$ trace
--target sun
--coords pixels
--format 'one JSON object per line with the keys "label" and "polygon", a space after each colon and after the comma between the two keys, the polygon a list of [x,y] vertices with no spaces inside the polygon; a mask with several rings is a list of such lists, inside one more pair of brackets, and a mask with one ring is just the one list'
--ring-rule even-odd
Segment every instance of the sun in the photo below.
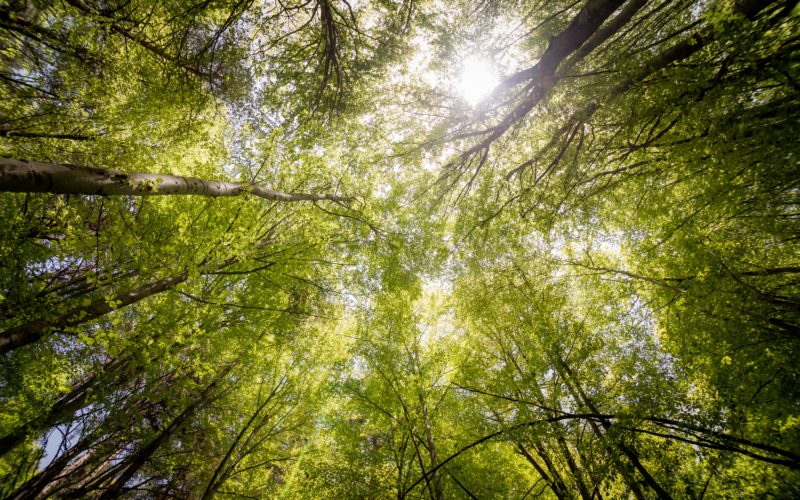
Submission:
{"label": "sun", "polygon": [[456,86],[459,93],[470,105],[474,107],[484,99],[499,83],[493,66],[490,62],[483,58],[475,56],[468,56],[462,61],[461,70]]}

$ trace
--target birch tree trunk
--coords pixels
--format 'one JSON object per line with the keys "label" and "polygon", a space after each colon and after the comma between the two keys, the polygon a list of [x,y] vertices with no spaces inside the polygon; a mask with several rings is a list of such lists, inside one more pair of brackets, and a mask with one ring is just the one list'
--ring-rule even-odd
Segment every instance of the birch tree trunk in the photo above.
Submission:
{"label": "birch tree trunk", "polygon": [[288,202],[324,200],[346,202],[353,198],[328,194],[290,193],[281,192],[243,182],[233,182],[210,180],[164,174],[136,173],[127,173],[114,169],[93,168],[0,157],[0,191],[13,192],[34,192],[62,194],[147,196],[164,195],[197,195],[215,197],[229,197],[249,194],[272,201]]}

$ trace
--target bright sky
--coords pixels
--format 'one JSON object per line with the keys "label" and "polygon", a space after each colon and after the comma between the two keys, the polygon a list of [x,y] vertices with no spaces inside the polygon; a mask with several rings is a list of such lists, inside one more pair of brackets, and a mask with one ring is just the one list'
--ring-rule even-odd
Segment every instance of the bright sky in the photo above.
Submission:
{"label": "bright sky", "polygon": [[493,66],[485,59],[475,56],[468,56],[462,61],[461,70],[456,87],[461,96],[472,106],[476,105],[494,89],[499,82]]}

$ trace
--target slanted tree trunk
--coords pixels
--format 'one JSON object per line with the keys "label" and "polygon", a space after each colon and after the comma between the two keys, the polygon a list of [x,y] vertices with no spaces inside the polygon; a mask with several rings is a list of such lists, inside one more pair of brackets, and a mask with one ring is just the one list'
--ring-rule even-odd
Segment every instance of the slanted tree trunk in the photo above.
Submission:
{"label": "slanted tree trunk", "polygon": [[422,406],[424,431],[432,471],[430,480],[433,487],[432,495],[435,500],[443,500],[444,494],[440,476],[438,470],[440,463],[432,429],[432,423],[430,418],[428,405],[422,393],[419,393],[419,399]]}
{"label": "slanted tree trunk", "polygon": [[80,141],[88,141],[93,139],[93,136],[85,134],[69,133],[62,133],[64,134],[54,133],[34,132],[10,130],[0,130],[0,137],[9,138],[33,138],[56,139]]}
{"label": "slanted tree trunk", "polygon": [[551,39],[543,55],[536,65],[511,75],[500,84],[498,90],[504,90],[533,79],[537,85],[552,85],[552,80],[559,65],[571,54],[582,46],[598,29],[604,22],[619,6],[623,4],[625,0],[589,0],[586,4],[561,33]]}
{"label": "slanted tree trunk", "polygon": [[[7,498],[14,500],[21,500],[34,498],[52,483],[63,477],[69,475],[71,471],[80,467],[95,455],[97,448],[93,447],[98,439],[98,432],[91,432],[65,452],[58,456],[46,467],[41,470],[22,485]],[[75,457],[79,457],[74,463]]]}
{"label": "slanted tree trunk", "polygon": [[[720,34],[718,30],[706,28],[673,45],[654,56],[640,67],[634,74],[626,78],[604,93],[604,102],[607,102],[626,93],[635,85],[643,81],[652,75],[690,57],[718,39]],[[641,7],[640,0],[635,0],[624,8],[620,14],[600,30],[567,61],[561,71],[552,78],[558,78],[569,71],[585,56],[613,34],[612,28],[618,29],[628,21]],[[544,148],[536,155],[536,159],[541,158],[545,152],[551,149],[565,132],[571,130],[575,124],[586,122],[602,107],[602,103],[597,101],[589,103],[573,113],[565,124]],[[747,0],[735,4],[734,10],[751,19],[776,0]],[[519,84],[534,77],[538,65],[513,75],[501,84],[501,89]],[[506,173],[506,181],[534,164],[534,161],[528,161]],[[494,132],[495,139],[507,130],[512,123],[507,126]],[[523,116],[533,108],[526,107]]]}
{"label": "slanted tree trunk", "polygon": [[[189,276],[189,271],[184,271],[179,274],[144,284],[136,288],[114,295],[110,300],[105,297],[96,300],[87,305],[75,307],[52,320],[39,319],[31,321],[4,331],[0,333],[0,354],[8,352],[28,344],[36,342],[49,333],[82,324],[170,289],[187,280]],[[201,274],[217,272],[238,262],[238,258],[232,257],[215,267],[207,265],[201,267]],[[259,243],[259,247],[268,244],[273,240],[266,240]]]}
{"label": "slanted tree trunk", "polygon": [[104,298],[93,301],[89,305],[76,307],[52,320],[37,320],[28,322],[0,333],[0,353],[5,353],[28,344],[34,343],[48,333],[81,324],[98,318],[110,312],[135,303],[169,289],[182,282],[188,278],[188,273],[184,272],[180,274],[145,284],[126,292],[115,295],[111,301]]}
{"label": "slanted tree trunk", "polygon": [[[575,399],[587,407],[592,412],[596,414],[600,414],[597,407],[586,393],[570,368],[561,358],[556,355],[554,365],[557,371],[564,381],[568,389],[573,395]],[[613,443],[628,459],[633,466],[641,475],[646,483],[656,494],[659,499],[668,500],[672,498],[669,494],[655,479],[650,473],[641,461],[636,450],[620,442]],[[612,424],[606,419],[601,419],[600,423],[603,428],[602,433],[595,423],[589,422],[593,430],[601,439],[605,437]],[[633,479],[630,477],[629,484],[633,489],[638,487]]]}
{"label": "slanted tree trunk", "polygon": [[[583,469],[579,467],[574,458],[568,444],[562,435],[556,433],[555,439],[559,446],[562,456],[567,463],[572,477],[576,484],[579,492],[584,500],[592,500],[592,495],[584,482]],[[532,384],[532,391],[534,391],[534,395],[541,405],[544,406],[548,403],[540,387],[536,384]],[[517,362],[512,358],[513,364],[520,374],[524,377],[525,375]],[[557,412],[546,410],[547,417],[553,417],[557,416]]]}
{"label": "slanted tree trunk", "polygon": [[230,197],[249,194],[272,201],[288,202],[329,200],[342,202],[351,201],[349,197],[328,194],[294,193],[280,192],[243,182],[233,182],[208,180],[164,174],[136,173],[127,173],[114,169],[92,168],[9,158],[0,158],[0,191],[15,192],[34,192],[62,194],[147,196],[162,195],[197,195],[215,197]]}
{"label": "slanted tree trunk", "polygon": [[570,499],[569,491],[566,486],[563,479],[550,458],[547,454],[544,446],[534,444],[534,448],[550,472],[549,475],[541,466],[522,443],[518,441],[517,446],[519,451],[537,471],[558,499]]}
{"label": "slanted tree trunk", "polygon": [[194,414],[198,409],[212,399],[213,393],[218,385],[235,366],[237,362],[233,362],[223,369],[183,411],[165,428],[152,440],[139,450],[126,458],[127,465],[111,484],[98,496],[100,500],[115,498],[119,496],[124,486],[161,446],[171,438]]}
{"label": "slanted tree trunk", "polygon": [[540,60],[533,66],[512,75],[500,84],[495,91],[495,96],[524,82],[531,89],[523,101],[504,117],[500,123],[486,130],[486,136],[479,143],[465,151],[461,156],[465,159],[487,149],[508,130],[523,119],[535,107],[544,100],[556,83],[556,71],[563,61],[584,44],[617,9],[623,4],[625,0],[589,0],[586,4],[561,33],[551,39]]}
{"label": "slanted tree trunk", "polygon": [[57,425],[62,422],[63,418],[71,415],[85,405],[90,389],[94,386],[97,376],[97,372],[92,372],[74,385],[72,390],[59,398],[46,413],[19,426],[0,438],[0,458],[21,444],[31,435]]}
{"label": "slanted tree trunk", "polygon": [[47,430],[71,420],[77,411],[92,402],[92,394],[97,388],[107,384],[119,385],[124,384],[127,376],[129,364],[129,358],[116,359],[112,358],[74,383],[71,390],[61,395],[49,408],[38,416],[16,427],[0,438],[0,457],[11,451],[32,436],[42,435]]}
{"label": "slanted tree trunk", "polygon": [[[102,422],[95,426],[86,420],[82,422],[79,440],[59,454],[46,466],[30,478],[7,498],[18,500],[49,497],[61,492],[75,485],[80,485],[97,476],[106,472],[107,464],[128,446],[130,441],[129,428],[132,417],[140,414],[151,401],[139,399],[134,401],[129,397],[122,406],[118,408],[115,414],[109,414]],[[136,387],[145,382],[142,378],[130,382],[122,382],[123,376],[117,379],[118,385],[122,385],[131,394],[140,390]],[[173,380],[174,372],[161,379],[162,383],[170,384]],[[97,385],[103,382],[98,380]]]}
{"label": "slanted tree trunk", "polygon": [[251,442],[262,428],[267,424],[271,416],[268,406],[285,386],[287,378],[284,376],[272,390],[265,400],[258,406],[253,414],[234,439],[227,451],[215,470],[202,496],[202,500],[214,498],[217,492],[232,474],[239,463],[249,454],[253,451],[254,447],[249,447]]}

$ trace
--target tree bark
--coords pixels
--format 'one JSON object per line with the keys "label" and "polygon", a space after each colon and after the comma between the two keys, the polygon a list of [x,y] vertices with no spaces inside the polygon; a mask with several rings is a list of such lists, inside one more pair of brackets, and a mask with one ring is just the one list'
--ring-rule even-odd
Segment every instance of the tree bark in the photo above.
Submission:
{"label": "tree bark", "polygon": [[[35,498],[52,483],[68,475],[71,471],[80,467],[87,461],[92,458],[97,448],[93,447],[98,437],[98,432],[94,431],[83,437],[79,442],[57,457],[46,467],[32,477],[11,494],[8,498],[12,500],[21,500]],[[87,452],[81,457],[70,465],[71,462],[83,452]]]}
{"label": "tree bark", "polygon": [[600,45],[621,29],[625,25],[647,4],[648,0],[632,0],[623,7],[619,14],[612,19],[595,32],[565,63],[562,72],[568,71]]}
{"label": "tree bark", "polygon": [[437,500],[442,500],[444,496],[441,480],[438,474],[439,460],[435,442],[432,430],[432,426],[430,418],[428,405],[423,395],[420,392],[419,399],[422,406],[423,416],[424,433],[431,463],[431,469],[432,471],[430,479],[433,487],[433,497]]}
{"label": "tree bark", "polygon": [[72,390],[59,398],[46,413],[23,424],[9,432],[4,436],[0,438],[0,458],[21,444],[32,434],[57,425],[63,421],[64,417],[72,414],[83,406],[88,398],[90,389],[94,386],[97,376],[97,372],[92,372],[74,385]]}
{"label": "tree bark", "polygon": [[110,301],[105,298],[98,299],[88,305],[76,307],[61,315],[53,320],[36,320],[23,324],[0,333],[0,353],[5,353],[28,344],[36,342],[43,336],[50,332],[78,325],[100,317],[112,311],[122,308],[169,289],[182,282],[188,278],[188,273],[184,272],[178,275],[148,283],[126,292],[115,295]]}
{"label": "tree bark", "polygon": [[[270,412],[263,412],[285,386],[286,380],[285,375],[272,390],[266,399],[258,406],[253,414],[234,439],[227,451],[215,470],[202,496],[201,500],[214,498],[218,490],[227,480],[236,467],[254,448],[246,449],[252,440],[270,419]],[[237,448],[241,449],[234,457]]]}
{"label": "tree bark", "polygon": [[11,138],[35,138],[56,139],[80,141],[88,141],[93,139],[93,136],[84,134],[70,133],[61,134],[55,133],[44,133],[9,130],[0,130],[0,137]]}
{"label": "tree bark", "polygon": [[[28,322],[0,333],[0,355],[28,344],[36,342],[43,336],[51,332],[78,325],[98,318],[108,313],[135,303],[170,289],[187,280],[189,276],[189,271],[184,271],[179,274],[142,285],[129,291],[116,294],[109,301],[104,297],[94,301],[85,306],[78,306],[52,320],[41,319]],[[201,275],[219,271],[240,261],[238,257],[231,257],[218,266],[212,267],[207,264],[201,266]],[[264,246],[275,240],[268,239],[260,242],[257,246]]]}
{"label": "tree bark", "polygon": [[231,363],[205,387],[201,393],[165,428],[152,440],[137,452],[129,456],[126,460],[128,464],[112,483],[98,496],[99,500],[109,499],[118,497],[125,485],[133,476],[147,461],[158,448],[163,444],[193,415],[195,411],[208,402],[217,386],[235,366],[236,362]]}
{"label": "tree bark", "polygon": [[[521,442],[517,442],[517,447],[519,451],[536,470],[558,499],[562,499],[569,498],[562,481],[554,474],[554,478],[551,478],[525,447]],[[555,472],[549,462],[545,461],[551,472]]]}
{"label": "tree bark", "polygon": [[232,182],[208,180],[164,174],[136,173],[127,173],[114,169],[92,168],[9,158],[0,158],[0,191],[13,192],[36,192],[60,194],[149,196],[160,195],[198,195],[214,197],[228,197],[251,194],[268,200],[286,202],[331,200],[343,202],[352,200],[352,198],[327,194],[289,193],[274,191],[260,186],[242,182]]}
{"label": "tree bark", "polygon": [[[568,388],[579,401],[596,414],[601,414],[589,396],[588,396],[570,368],[560,357],[554,356],[556,370],[565,382]],[[646,484],[655,492],[659,499],[668,500],[672,498],[669,494],[655,479],[641,462],[637,452],[620,441],[613,443],[628,459],[633,466],[642,476]],[[600,419],[600,423],[606,433],[611,427],[611,423],[606,419]],[[593,426],[593,430],[601,438],[605,437],[605,433],[600,433],[596,426]]]}
{"label": "tree bark", "polygon": [[564,31],[552,38],[539,62],[533,66],[512,75],[502,82],[493,93],[496,96],[522,83],[527,83],[527,88],[531,89],[521,103],[515,107],[495,126],[482,132],[488,135],[476,145],[461,154],[462,159],[468,158],[481,151],[488,150],[493,143],[514,125],[524,119],[531,110],[544,100],[556,83],[556,72],[561,63],[589,39],[615,10],[624,3],[624,0],[589,0]]}
{"label": "tree bark", "polygon": [[[562,455],[567,463],[571,473],[572,479],[576,482],[578,490],[584,500],[591,500],[592,496],[587,487],[584,481],[582,469],[578,465],[573,457],[568,444],[562,435],[556,433],[555,439],[559,446]],[[540,387],[534,384],[535,395],[539,401],[544,406],[547,402]],[[554,411],[546,411],[547,417],[554,417],[558,413]],[[522,375],[522,372],[518,364],[514,362],[515,366]]]}
{"label": "tree bark", "polygon": [[[687,59],[718,39],[721,33],[711,28],[704,28],[658,54],[645,63],[632,75],[618,83],[604,94],[604,102],[608,102],[628,92],[634,85],[643,81],[648,77],[668,67],[674,63]],[[623,25],[641,8],[640,0],[636,0],[624,8],[622,12],[607,25],[601,29],[567,61],[562,69],[567,73],[584,57],[612,34],[610,30],[615,26],[617,30]],[[536,160],[557,143],[558,137],[571,128],[574,124],[587,122],[603,105],[599,102],[590,102],[574,113],[565,121],[566,125],[560,129],[545,148],[537,154]],[[734,10],[753,20],[759,13],[777,0],[747,0],[735,5]],[[511,76],[502,84],[505,88],[509,88],[533,77],[535,66]],[[532,159],[508,172],[505,177],[508,181],[535,163]],[[500,130],[500,126],[491,136],[493,142],[513,124],[509,123]],[[519,120],[531,110],[533,106],[524,108],[524,113]],[[563,76],[561,71],[554,78]],[[486,141],[480,143],[485,146]]]}
{"label": "tree bark", "polygon": [[563,32],[551,39],[542,57],[536,65],[511,75],[501,83],[498,90],[504,90],[534,78],[537,85],[542,85],[549,81],[550,85],[558,67],[565,58],[578,49],[593,35],[603,23],[619,6],[623,4],[625,0],[589,0]]}
{"label": "tree bark", "polygon": [[[584,481],[583,472],[576,462],[569,448],[568,444],[562,435],[556,433],[555,439],[559,446],[562,456],[567,463],[571,473],[572,479],[576,482],[578,490],[584,500],[592,500],[592,495],[589,491]],[[520,365],[512,352],[507,349],[502,349],[507,359],[506,363],[510,363],[524,380],[529,376]],[[545,408],[548,402],[541,388],[538,384],[534,383],[530,387],[536,400],[542,408]],[[551,410],[545,410],[548,417],[555,417],[560,412]],[[521,442],[518,446],[522,447]],[[580,453],[578,449],[579,457]]]}
{"label": "tree bark", "polygon": [[181,61],[176,57],[169,54],[164,50],[152,43],[115,23],[112,17],[100,11],[95,10],[80,0],[67,0],[67,3],[81,11],[85,15],[96,15],[111,21],[109,27],[113,31],[125,38],[137,44],[162,59],[172,63],[185,70],[212,83],[212,76],[192,65]]}
{"label": "tree bark", "polygon": [[105,363],[72,384],[72,390],[63,394],[44,412],[38,416],[10,431],[0,439],[0,457],[11,451],[31,436],[41,435],[47,430],[71,420],[79,409],[83,408],[93,401],[92,396],[96,389],[105,385],[121,385],[125,383],[129,358],[115,359],[111,358]]}

